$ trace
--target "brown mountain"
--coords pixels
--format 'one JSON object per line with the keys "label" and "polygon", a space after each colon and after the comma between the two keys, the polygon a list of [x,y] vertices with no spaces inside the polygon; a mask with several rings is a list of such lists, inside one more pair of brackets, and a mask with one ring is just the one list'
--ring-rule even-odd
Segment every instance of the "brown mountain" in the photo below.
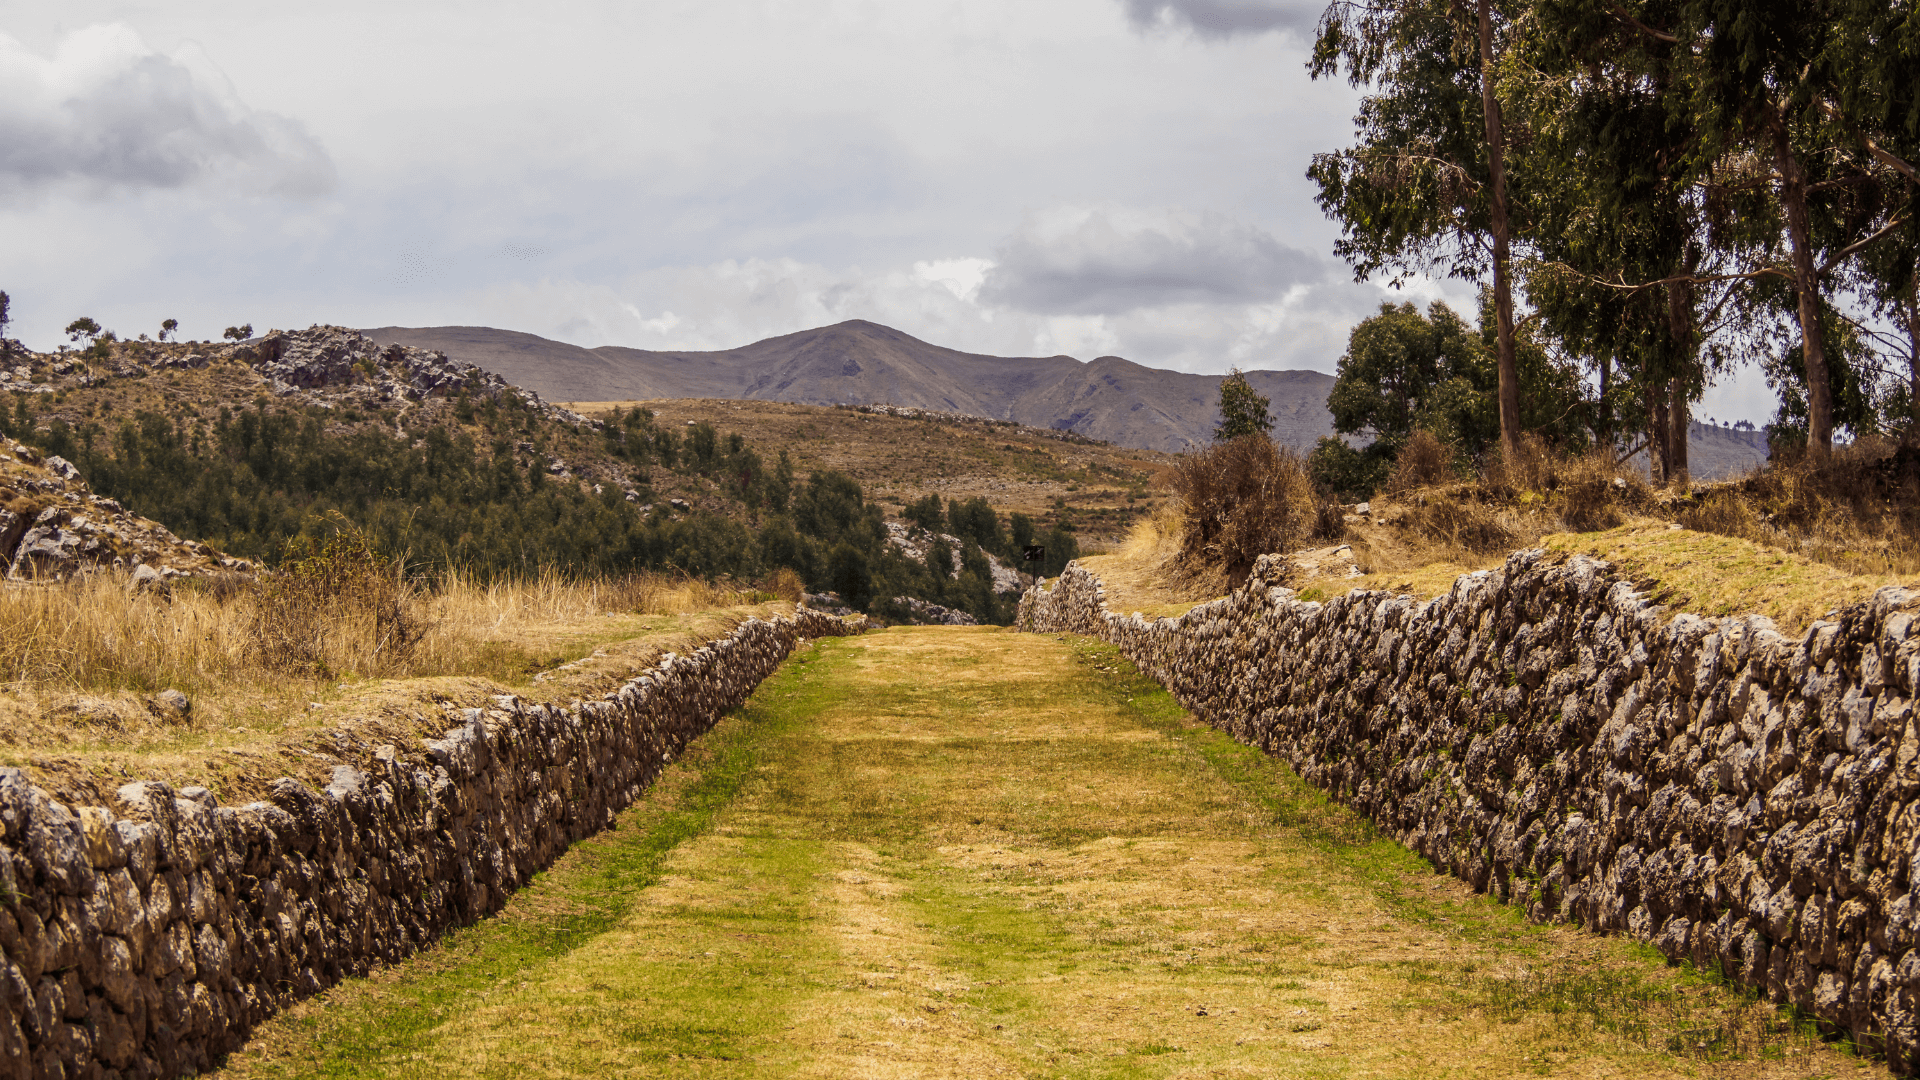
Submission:
{"label": "brown mountain", "polygon": [[[589,350],[523,333],[478,327],[382,328],[363,331],[377,341],[445,351],[556,401],[606,401],[663,398],[726,398],[821,404],[878,402],[1006,419],[1033,426],[1068,430],[1121,445],[1171,451],[1207,443],[1216,420],[1219,377],[1150,368],[1110,355],[1086,363],[1067,356],[1011,358],[967,353],[930,344],[883,325],[856,320],[719,351],[660,352],[609,346]],[[1247,371],[1254,388],[1271,399],[1278,437],[1304,451],[1332,428],[1325,401],[1334,379],[1317,371]]]}

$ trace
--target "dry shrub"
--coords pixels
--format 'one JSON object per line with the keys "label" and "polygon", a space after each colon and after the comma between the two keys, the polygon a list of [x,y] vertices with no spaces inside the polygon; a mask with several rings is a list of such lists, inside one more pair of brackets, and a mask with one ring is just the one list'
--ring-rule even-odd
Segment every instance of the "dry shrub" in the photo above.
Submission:
{"label": "dry shrub", "polygon": [[1488,456],[1482,479],[1486,486],[1511,492],[1542,491],[1550,490],[1557,482],[1556,474],[1562,462],[1553,449],[1535,435],[1522,433],[1515,450],[1510,452],[1498,444]]}
{"label": "dry shrub", "polygon": [[1650,490],[1645,479],[1634,470],[1623,468],[1607,449],[1596,449],[1586,455],[1557,462],[1556,474],[1549,477],[1549,485],[1556,487],[1560,499],[1559,512],[1566,529],[1577,532],[1595,532],[1617,527],[1625,521],[1624,510],[1650,502]]}
{"label": "dry shrub", "polygon": [[1312,532],[1313,539],[1331,542],[1336,542],[1345,538],[1347,531],[1345,507],[1336,502],[1320,501],[1316,509]]}
{"label": "dry shrub", "polygon": [[790,568],[783,567],[774,571],[768,578],[765,584],[765,590],[780,600],[792,603],[800,603],[804,598],[804,581],[798,572]]}
{"label": "dry shrub", "polygon": [[1220,574],[1230,588],[1244,583],[1259,555],[1294,551],[1314,527],[1317,499],[1301,455],[1262,436],[1245,436],[1188,454],[1175,466],[1170,483],[1184,503],[1184,528],[1180,558],[1182,572],[1192,580]]}
{"label": "dry shrub", "polygon": [[379,554],[358,529],[343,527],[322,543],[306,537],[290,545],[285,569],[264,582],[255,603],[250,638],[262,667],[325,678],[346,670],[370,674],[398,673],[432,625],[414,585],[406,579],[402,565]]}
{"label": "dry shrub", "polygon": [[1746,500],[1729,491],[1712,491],[1697,504],[1683,509],[1678,516],[1678,523],[1689,529],[1744,539],[1765,541],[1767,531]]}
{"label": "dry shrub", "polygon": [[1448,494],[1441,493],[1427,496],[1415,515],[1417,527],[1431,541],[1442,546],[1460,548],[1480,555],[1513,550],[1521,540],[1520,534],[1503,522],[1495,508],[1469,498],[1457,498]]}
{"label": "dry shrub", "polygon": [[1788,462],[1774,462],[1729,485],[1712,490],[1678,515],[1681,523],[1692,528],[1782,548],[1853,573],[1920,573],[1920,448],[1895,445],[1879,438],[1866,438],[1836,449],[1827,465],[1817,465],[1804,455]]}
{"label": "dry shrub", "polygon": [[1415,431],[1400,451],[1386,486],[1388,492],[1397,493],[1450,483],[1458,479],[1454,467],[1452,450],[1431,432],[1421,429]]}

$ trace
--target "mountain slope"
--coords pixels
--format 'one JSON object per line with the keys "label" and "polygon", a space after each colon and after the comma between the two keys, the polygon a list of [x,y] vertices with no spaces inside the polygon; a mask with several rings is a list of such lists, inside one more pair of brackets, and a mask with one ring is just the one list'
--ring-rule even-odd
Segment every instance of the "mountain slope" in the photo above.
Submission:
{"label": "mountain slope", "polygon": [[[943,348],[882,325],[856,320],[718,351],[661,352],[609,346],[589,350],[520,333],[472,327],[382,328],[364,331],[377,341],[439,350],[482,365],[555,401],[603,401],[672,398],[720,398],[821,404],[877,402],[1012,420],[1032,426],[1055,428],[1138,448],[1176,451],[1209,441],[1221,377],[1149,368],[1114,356],[1083,362],[1070,357],[995,357]],[[1257,390],[1272,397],[1278,435],[1303,451],[1332,428],[1324,402],[1333,377],[1306,371],[1252,371],[1247,376]]]}

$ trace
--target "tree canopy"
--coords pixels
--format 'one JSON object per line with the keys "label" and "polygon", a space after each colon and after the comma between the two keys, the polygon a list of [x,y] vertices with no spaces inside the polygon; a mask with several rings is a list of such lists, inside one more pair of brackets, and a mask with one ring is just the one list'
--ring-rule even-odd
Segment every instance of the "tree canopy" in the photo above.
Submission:
{"label": "tree canopy", "polygon": [[[1322,207],[1343,229],[1335,248],[1361,278],[1443,275],[1480,282],[1488,295],[1481,321],[1494,356],[1492,407],[1502,439],[1566,421],[1537,414],[1528,397],[1528,347],[1581,377],[1584,425],[1598,444],[1649,450],[1657,480],[1684,480],[1690,409],[1714,378],[1736,363],[1758,362],[1783,396],[1774,441],[1824,457],[1835,437],[1883,430],[1920,439],[1920,179],[1920,11],[1892,0],[1816,0],[1800,3],[1711,0],[1338,0],[1322,16],[1309,69],[1317,77],[1343,74],[1365,91],[1352,147],[1316,155],[1309,170]],[[1411,408],[1405,390],[1386,389],[1380,408]]]}

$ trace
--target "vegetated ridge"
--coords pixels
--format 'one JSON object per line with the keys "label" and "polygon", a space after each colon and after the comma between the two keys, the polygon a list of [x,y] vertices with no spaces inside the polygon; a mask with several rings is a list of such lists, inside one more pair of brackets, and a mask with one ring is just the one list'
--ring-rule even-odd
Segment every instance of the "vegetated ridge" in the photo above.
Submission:
{"label": "vegetated ridge", "polygon": [[[937,499],[918,516],[922,527],[958,538],[915,557],[894,541],[885,510],[855,480],[827,466],[801,476],[789,456],[702,420],[664,426],[645,408],[610,409],[597,420],[560,408],[476,365],[418,348],[384,345],[339,327],[318,326],[224,345],[119,340],[99,331],[82,351],[27,355],[9,370],[13,407],[0,412],[0,432],[72,463],[98,494],[235,556],[276,562],[294,541],[320,541],[345,523],[425,572],[525,575],[545,570],[591,575],[663,570],[756,581],[783,569],[854,608],[907,619],[900,596],[960,609],[981,621],[1006,621],[1017,586],[1009,565],[1020,546],[1042,539],[1050,560],[1062,564],[1076,552],[1074,510],[1058,499],[1044,519],[999,507],[983,497]],[[1111,477],[1136,490],[1148,475],[1136,469],[1109,469]],[[1035,433],[1034,445],[1065,446],[1050,433]],[[884,422],[912,427],[918,421],[887,416]]]}

